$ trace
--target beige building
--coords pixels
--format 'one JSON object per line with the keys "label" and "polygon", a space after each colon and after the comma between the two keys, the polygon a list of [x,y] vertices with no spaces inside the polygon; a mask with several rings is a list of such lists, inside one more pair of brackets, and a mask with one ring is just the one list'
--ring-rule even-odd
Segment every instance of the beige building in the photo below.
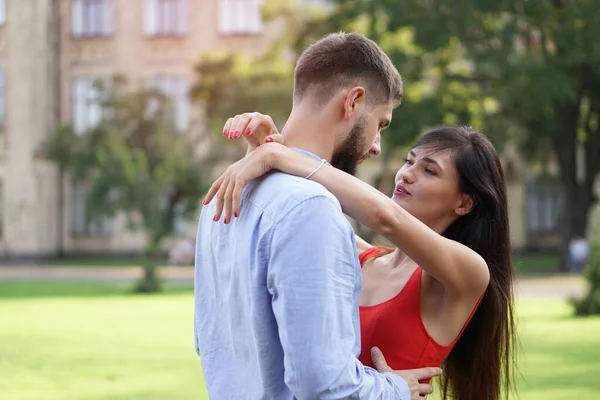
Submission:
{"label": "beige building", "polygon": [[143,238],[141,234],[128,232],[120,218],[88,224],[85,217],[85,193],[69,185],[68,178],[60,183],[56,167],[40,156],[40,150],[46,137],[61,123],[72,121],[76,130],[82,133],[100,119],[100,108],[93,103],[96,94],[91,82],[97,79],[121,74],[141,84],[156,85],[175,101],[177,124],[183,129],[193,128],[195,115],[188,101],[188,91],[195,79],[193,67],[203,53],[227,48],[253,54],[263,51],[279,30],[264,26],[260,15],[261,0],[0,0],[0,144],[0,194],[2,227],[0,243],[0,258],[56,255],[62,247],[66,253],[89,252],[133,252],[142,248]]}
{"label": "beige building", "polygon": [[[197,117],[188,101],[188,91],[195,79],[193,67],[203,53],[227,48],[253,54],[262,52],[282,27],[264,26],[260,13],[261,0],[0,0],[0,258],[53,256],[62,250],[67,253],[137,252],[143,247],[143,234],[128,232],[122,218],[86,223],[85,193],[64,179],[61,183],[56,167],[40,156],[43,140],[61,123],[72,121],[76,129],[82,133],[100,119],[100,108],[93,103],[96,94],[92,84],[94,80],[120,74],[140,83],[154,85],[171,96],[176,106],[176,120],[181,129],[195,129]],[[557,232],[556,215],[560,202],[554,194],[548,195],[531,183],[516,151],[509,148],[504,155],[507,177],[513,245],[517,248],[526,248],[533,237],[555,242]],[[307,5],[327,4],[327,0],[296,0]],[[195,223],[179,225],[180,234],[190,227],[193,235]],[[368,167],[363,173],[366,179],[374,170]]]}

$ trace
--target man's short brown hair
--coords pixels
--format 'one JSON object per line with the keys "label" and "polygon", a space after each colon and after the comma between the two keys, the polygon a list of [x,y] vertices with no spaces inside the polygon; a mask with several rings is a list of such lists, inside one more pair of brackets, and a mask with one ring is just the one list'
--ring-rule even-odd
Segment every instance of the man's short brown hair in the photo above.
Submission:
{"label": "man's short brown hair", "polygon": [[309,94],[314,95],[319,103],[323,104],[330,100],[339,90],[345,87],[360,86],[366,87],[368,105],[375,106],[394,100],[399,105],[403,95],[402,80],[399,73],[389,58],[379,46],[373,41],[360,34],[352,33],[334,33],[325,37],[308,47],[298,59],[295,70],[294,101],[301,101]]}

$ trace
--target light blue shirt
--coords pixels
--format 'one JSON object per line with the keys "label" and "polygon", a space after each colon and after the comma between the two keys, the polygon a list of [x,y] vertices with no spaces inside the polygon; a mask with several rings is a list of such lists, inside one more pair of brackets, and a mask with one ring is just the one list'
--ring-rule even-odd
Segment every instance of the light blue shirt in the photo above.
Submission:
{"label": "light blue shirt", "polygon": [[207,390],[212,400],[251,399],[411,399],[406,381],[391,373],[380,373],[359,363],[360,341],[358,302],[362,281],[352,227],[346,219],[336,198],[317,182],[275,172],[252,182],[244,189],[240,216],[227,225],[213,222],[215,208],[214,201],[202,209],[198,230],[195,264],[195,329],[196,349],[200,357]]}

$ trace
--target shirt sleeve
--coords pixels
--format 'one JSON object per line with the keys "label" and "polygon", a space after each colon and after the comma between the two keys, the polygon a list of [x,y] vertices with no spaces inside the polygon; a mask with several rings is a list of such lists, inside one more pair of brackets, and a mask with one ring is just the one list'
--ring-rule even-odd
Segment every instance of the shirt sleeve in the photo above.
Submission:
{"label": "shirt sleeve", "polygon": [[278,324],[279,334],[284,354],[285,382],[297,399],[381,399],[410,400],[410,392],[405,381],[397,375],[390,373],[381,374],[372,368],[364,366],[357,358],[360,348],[357,303],[361,279],[352,229],[334,200],[326,196],[317,196],[304,201],[296,206],[282,218],[273,229],[268,275],[268,287],[272,297],[272,308]]}

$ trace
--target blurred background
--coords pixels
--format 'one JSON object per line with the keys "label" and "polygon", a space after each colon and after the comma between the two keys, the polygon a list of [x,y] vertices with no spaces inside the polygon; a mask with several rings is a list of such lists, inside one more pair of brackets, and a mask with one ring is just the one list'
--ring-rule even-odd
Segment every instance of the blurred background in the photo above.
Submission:
{"label": "blurred background", "polygon": [[[333,31],[357,31],[368,35],[383,47],[403,76],[406,98],[383,135],[383,155],[362,165],[358,175],[387,194],[393,190],[393,178],[412,142],[429,129],[441,125],[470,125],[488,135],[500,152],[506,177],[519,314],[518,397],[524,400],[576,398],[600,399],[600,303],[600,212],[597,207],[600,179],[600,7],[596,0],[394,0],[0,0],[0,399],[20,400],[123,399],[207,399],[200,364],[193,347],[193,254],[199,202],[215,177],[246,152],[244,144],[229,142],[220,135],[227,117],[254,110],[271,115],[281,129],[291,108],[294,61],[308,44]],[[356,225],[357,232],[369,240],[379,240],[373,233]]]}

